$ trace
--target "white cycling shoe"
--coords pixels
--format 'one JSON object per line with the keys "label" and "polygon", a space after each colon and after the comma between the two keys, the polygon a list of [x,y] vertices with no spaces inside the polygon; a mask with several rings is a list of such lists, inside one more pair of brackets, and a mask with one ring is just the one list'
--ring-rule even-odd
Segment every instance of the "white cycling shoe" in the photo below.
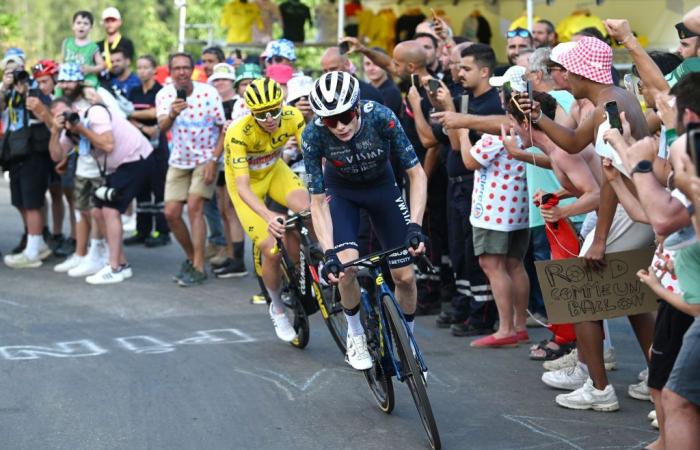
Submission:
{"label": "white cycling shoe", "polygon": [[290,323],[288,317],[283,313],[275,313],[273,310],[273,306],[274,305],[270,304],[269,313],[274,326],[277,337],[281,340],[286,342],[290,342],[294,340],[297,336],[296,332]]}
{"label": "white cycling shoe", "polygon": [[352,336],[348,334],[346,342],[347,349],[345,361],[357,370],[367,370],[373,367],[372,359],[368,351],[366,337],[365,335]]}

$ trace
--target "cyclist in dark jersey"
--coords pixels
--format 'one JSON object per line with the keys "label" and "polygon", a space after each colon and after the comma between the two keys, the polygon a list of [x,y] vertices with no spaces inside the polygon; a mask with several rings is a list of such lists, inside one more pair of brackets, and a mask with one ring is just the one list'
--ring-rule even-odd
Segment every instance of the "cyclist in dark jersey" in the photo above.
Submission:
{"label": "cyclist in dark jersey", "polygon": [[[311,200],[311,209],[314,228],[320,244],[325,251],[325,263],[321,273],[327,281],[338,284],[346,317],[348,321],[347,352],[346,360],[356,370],[366,370],[372,366],[362,325],[358,314],[360,292],[355,270],[348,269],[336,278],[333,274],[341,265],[359,257],[357,241],[361,208],[367,211],[382,245],[386,249],[407,245],[409,249],[392,253],[388,261],[396,287],[395,291],[409,325],[412,330],[416,304],[416,281],[411,256],[424,253],[425,248],[421,225],[427,194],[427,178],[417,157],[397,118],[391,110],[376,102],[359,102],[359,82],[347,72],[328,72],[315,82],[310,97],[311,106],[318,117],[306,127],[302,136],[302,146]],[[406,172],[410,186],[410,212],[406,205],[396,184],[389,157],[394,152]],[[414,249],[408,245],[415,237],[421,243]]]}

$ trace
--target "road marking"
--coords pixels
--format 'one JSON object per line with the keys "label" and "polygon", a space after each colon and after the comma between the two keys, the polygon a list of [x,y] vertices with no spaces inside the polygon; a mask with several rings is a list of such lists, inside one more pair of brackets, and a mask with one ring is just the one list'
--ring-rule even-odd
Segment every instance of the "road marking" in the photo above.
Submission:
{"label": "road marking", "polygon": [[[168,342],[159,338],[147,335],[137,335],[113,338],[116,348],[137,354],[157,354],[174,352],[179,345],[200,345],[246,343],[251,343],[259,340],[236,328],[226,328],[194,331],[194,336],[172,342]],[[103,347],[89,339],[58,342],[46,346],[26,345],[0,346],[0,357],[6,360],[32,360],[44,357],[64,358],[100,356],[109,353],[109,349]]]}

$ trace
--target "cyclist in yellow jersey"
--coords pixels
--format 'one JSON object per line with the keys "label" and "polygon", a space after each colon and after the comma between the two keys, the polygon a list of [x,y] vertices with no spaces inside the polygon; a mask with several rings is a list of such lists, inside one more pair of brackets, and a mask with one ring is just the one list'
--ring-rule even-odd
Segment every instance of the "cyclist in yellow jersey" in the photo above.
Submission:
{"label": "cyclist in yellow jersey", "polygon": [[227,188],[237,214],[244,229],[263,254],[262,277],[271,301],[269,312],[278,337],[290,343],[297,335],[284,312],[284,305],[280,296],[281,279],[280,256],[271,251],[275,248],[275,238],[281,238],[286,228],[277,219],[284,216],[267,208],[264,202],[266,196],[295,212],[309,208],[310,203],[308,191],[303,183],[282,159],[282,152],[287,140],[294,137],[299,145],[305,123],[301,112],[292,106],[283,106],[283,94],[280,84],[268,78],[261,78],[253,81],[244,94],[245,101],[251,112],[229,128],[225,136],[225,175]]}

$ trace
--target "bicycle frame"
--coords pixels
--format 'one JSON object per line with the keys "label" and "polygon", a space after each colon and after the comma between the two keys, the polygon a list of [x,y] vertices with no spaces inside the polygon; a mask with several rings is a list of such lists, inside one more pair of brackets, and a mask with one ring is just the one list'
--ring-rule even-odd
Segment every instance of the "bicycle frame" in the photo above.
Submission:
{"label": "bicycle frame", "polygon": [[380,347],[382,358],[382,366],[385,372],[389,375],[396,376],[402,383],[406,377],[402,371],[399,362],[394,354],[391,333],[389,333],[389,327],[385,312],[381,304],[381,299],[387,295],[395,305],[400,314],[401,319],[409,337],[422,371],[427,371],[427,367],[412,332],[408,327],[402,310],[394,295],[385,281],[381,269],[380,263],[382,259],[379,255],[390,253],[404,248],[398,248],[391,251],[370,255],[360,261],[366,261],[366,263],[362,262],[356,265],[367,268],[371,277],[374,281],[376,294],[374,298],[376,308],[373,308],[372,302],[367,291],[362,288],[361,295],[361,301],[362,307],[368,316],[368,320],[373,319],[374,311],[379,311],[380,319],[378,323],[380,335]]}

